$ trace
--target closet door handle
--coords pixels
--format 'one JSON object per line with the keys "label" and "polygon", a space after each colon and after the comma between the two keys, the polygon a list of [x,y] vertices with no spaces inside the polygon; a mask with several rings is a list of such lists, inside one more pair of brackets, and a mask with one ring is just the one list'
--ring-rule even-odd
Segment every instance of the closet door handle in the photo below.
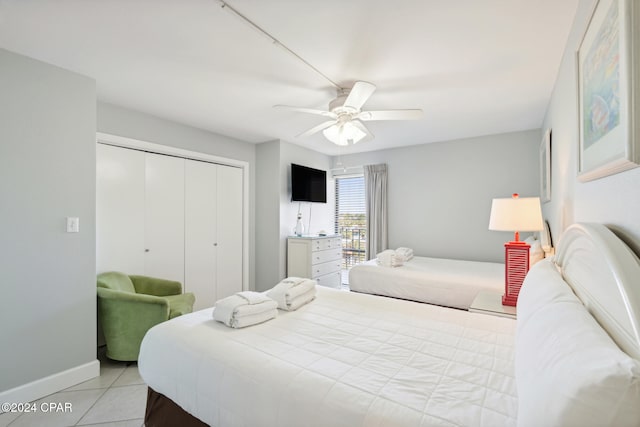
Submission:
{"label": "closet door handle", "polygon": [[149,249],[145,249],[145,253],[147,253],[151,251]]}
{"label": "closet door handle", "polygon": [[216,247],[218,246],[218,243],[214,243],[213,246]]}

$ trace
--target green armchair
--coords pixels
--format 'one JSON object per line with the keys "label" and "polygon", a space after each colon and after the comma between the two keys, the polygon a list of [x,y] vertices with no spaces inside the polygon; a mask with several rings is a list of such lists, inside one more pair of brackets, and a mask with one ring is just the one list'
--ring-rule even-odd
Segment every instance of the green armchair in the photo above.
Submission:
{"label": "green armchair", "polygon": [[192,293],[182,293],[182,286],[179,282],[143,276],[129,275],[118,272],[106,272],[97,276],[98,313],[107,346],[107,357],[114,360],[125,361],[137,361],[142,338],[150,328],[169,319],[192,312],[195,298]]}

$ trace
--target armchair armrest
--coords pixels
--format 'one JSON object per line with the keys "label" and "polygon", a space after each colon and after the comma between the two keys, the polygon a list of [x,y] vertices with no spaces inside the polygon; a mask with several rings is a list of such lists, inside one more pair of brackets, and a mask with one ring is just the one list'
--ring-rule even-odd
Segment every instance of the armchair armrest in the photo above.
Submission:
{"label": "armchair armrest", "polygon": [[146,276],[135,275],[131,275],[130,278],[134,286],[136,293],[159,296],[177,295],[182,293],[182,285],[180,282]]}

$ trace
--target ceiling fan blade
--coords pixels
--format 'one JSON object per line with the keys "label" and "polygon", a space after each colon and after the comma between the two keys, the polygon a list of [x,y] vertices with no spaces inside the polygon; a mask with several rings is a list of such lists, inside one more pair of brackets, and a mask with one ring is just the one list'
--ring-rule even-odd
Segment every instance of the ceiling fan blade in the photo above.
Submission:
{"label": "ceiling fan blade", "polygon": [[305,137],[310,136],[331,126],[337,123],[335,120],[331,120],[322,123],[296,136],[297,138],[301,138]]}
{"label": "ceiling fan blade", "polygon": [[376,86],[370,83],[362,81],[357,81],[354,85],[346,99],[343,106],[353,108],[357,110],[360,110],[362,106],[369,98],[375,90]]}
{"label": "ceiling fan blade", "polygon": [[370,111],[364,111],[359,114],[357,118],[364,121],[391,120],[414,120],[421,119],[423,115],[422,110],[418,109],[407,109],[405,110],[392,110]]}
{"label": "ceiling fan blade", "polygon": [[338,117],[334,113],[327,111],[312,109],[292,106],[284,105],[274,105],[273,108],[284,109],[306,113],[325,116],[325,117],[336,118]]}

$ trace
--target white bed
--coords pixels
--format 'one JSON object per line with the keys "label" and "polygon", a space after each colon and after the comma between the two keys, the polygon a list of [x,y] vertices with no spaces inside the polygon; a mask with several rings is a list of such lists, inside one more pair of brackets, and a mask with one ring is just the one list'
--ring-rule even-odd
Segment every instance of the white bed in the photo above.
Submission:
{"label": "white bed", "polygon": [[[210,309],[186,315],[153,327],[145,337],[140,351],[139,370],[151,391],[169,399],[184,415],[216,427],[239,426],[492,426],[638,425],[640,416],[640,346],[638,315],[640,308],[640,264],[632,252],[603,225],[577,225],[570,228],[560,245],[555,263],[546,259],[531,270],[520,295],[518,321],[413,302],[319,288],[317,300],[295,312],[281,312],[275,320],[241,330],[231,329],[213,321]],[[147,402],[146,426],[170,425],[155,417]],[[566,312],[577,314],[566,319]],[[573,294],[569,284],[584,304]]]}
{"label": "white bed", "polygon": [[504,292],[504,264],[423,257],[414,257],[409,261],[405,262],[402,267],[387,267],[378,265],[375,259],[367,261],[352,267],[349,273],[349,286],[352,291],[428,303],[467,310],[480,291]]}
{"label": "white bed", "polygon": [[[397,298],[468,310],[479,292],[486,291],[504,293],[505,267],[503,263],[484,262],[424,257],[414,257],[399,267],[380,266],[375,258],[352,267],[349,272],[349,286],[352,291]],[[530,265],[532,266],[547,254],[552,255],[552,243],[549,225],[546,221],[544,229],[525,240],[531,245],[530,256]]]}

